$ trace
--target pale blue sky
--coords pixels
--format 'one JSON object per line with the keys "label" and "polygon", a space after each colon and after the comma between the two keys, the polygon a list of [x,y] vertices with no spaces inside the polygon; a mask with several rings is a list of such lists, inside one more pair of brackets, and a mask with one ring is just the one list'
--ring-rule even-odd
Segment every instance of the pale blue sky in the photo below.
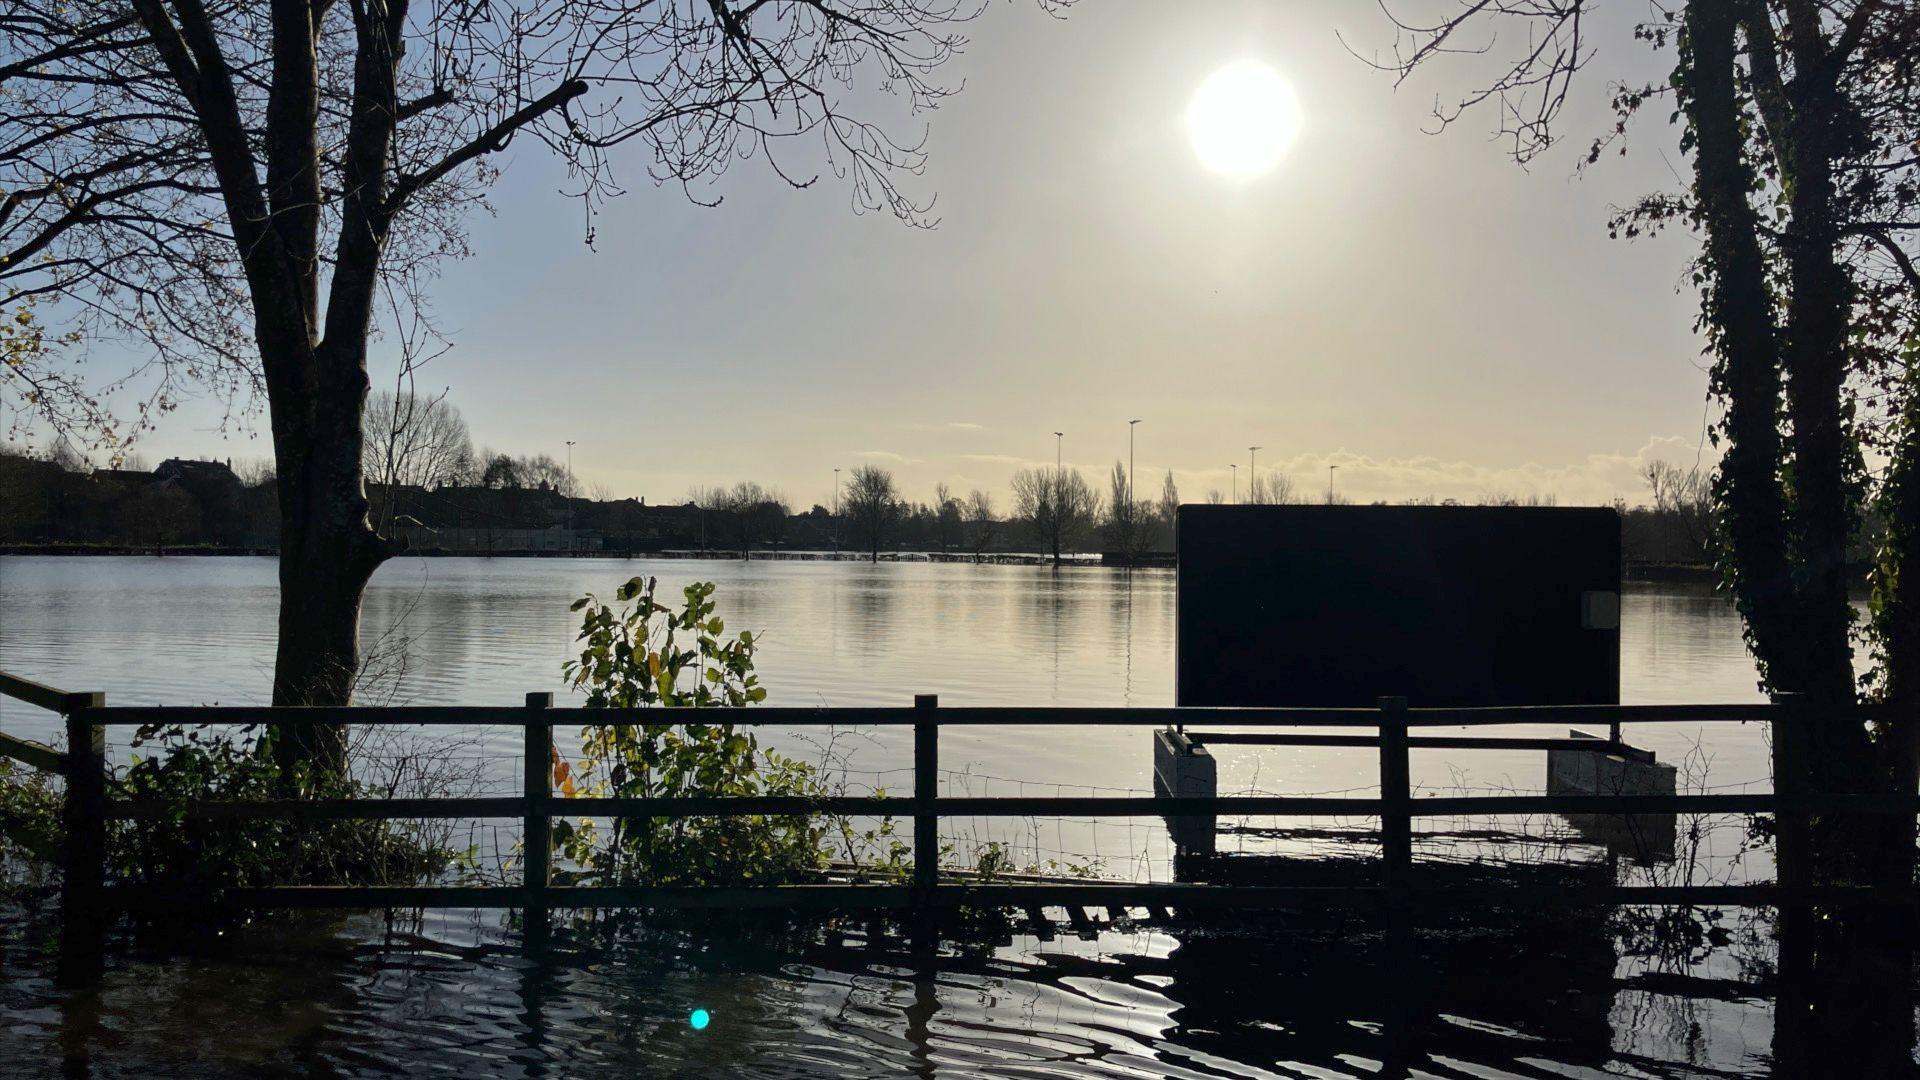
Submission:
{"label": "pale blue sky", "polygon": [[[517,453],[574,451],[578,472],[618,493],[677,500],[692,486],[752,479],[778,486],[799,506],[828,500],[833,470],[872,461],[894,469],[908,496],[928,500],[937,481],[1001,493],[1017,465],[1053,460],[1053,430],[1066,431],[1066,459],[1099,474],[1127,453],[1126,420],[1138,416],[1142,494],[1171,467],[1190,501],[1227,482],[1251,443],[1316,492],[1335,461],[1342,490],[1359,499],[1556,491],[1568,503],[1641,496],[1635,472],[1649,454],[1690,463],[1703,426],[1704,390],[1690,294],[1678,290],[1691,243],[1682,236],[1631,244],[1606,238],[1608,207],[1674,181],[1673,131],[1657,120],[1640,131],[1632,156],[1573,175],[1587,138],[1606,124],[1605,78],[1660,73],[1617,12],[1594,30],[1599,57],[1565,122],[1562,149],[1522,171],[1488,137],[1490,114],[1436,137],[1421,133],[1435,95],[1457,91],[1469,68],[1439,68],[1398,91],[1339,44],[1387,45],[1391,31],[1370,3],[1089,0],[1058,21],[1019,1],[990,6],[949,75],[967,88],[929,117],[931,165],[912,189],[938,196],[939,229],[916,232],[880,215],[855,216],[830,176],[808,192],[781,187],[758,162],[740,162],[715,190],[726,202],[709,210],[645,182],[639,160],[624,163],[631,191],[605,208],[589,251],[579,205],[555,194],[565,179],[534,145],[513,148],[490,216],[473,222],[474,258],[449,267],[435,295],[456,347],[422,378],[449,387],[480,442]],[[1293,84],[1306,124],[1277,170],[1252,180],[1227,180],[1200,167],[1181,124],[1188,97],[1212,70],[1247,57],[1273,65]],[[213,432],[214,411],[195,403],[146,439],[144,455],[255,456],[267,443]]]}

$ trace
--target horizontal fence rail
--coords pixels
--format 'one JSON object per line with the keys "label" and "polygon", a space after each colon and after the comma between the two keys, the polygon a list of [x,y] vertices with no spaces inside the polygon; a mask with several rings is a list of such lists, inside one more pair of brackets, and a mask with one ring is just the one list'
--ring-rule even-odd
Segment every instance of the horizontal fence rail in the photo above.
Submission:
{"label": "horizontal fence rail", "polygon": [[[1379,708],[1090,707],[964,707],[939,707],[939,726],[1116,726],[1184,728],[1197,725],[1263,728],[1379,728]],[[322,707],[223,706],[116,706],[89,709],[89,722],[104,726],[136,726],[150,724],[283,724],[321,719],[351,725],[404,726],[520,726],[526,719],[520,706],[368,706]],[[1411,708],[1406,713],[1408,727],[1448,727],[1630,723],[1638,725],[1767,721],[1778,706],[1766,704],[1636,705],[1503,706],[1479,708]],[[920,721],[913,708],[754,706],[676,709],[672,723],[730,723],[743,726],[911,726]],[[555,709],[550,724],[561,726],[591,721],[596,724],[662,724],[660,708],[635,709]],[[1870,721],[1888,713],[1881,706],[1845,706],[1848,716]]]}
{"label": "horizontal fence rail", "polygon": [[[941,708],[930,694],[908,708],[555,709],[550,694],[530,694],[522,707],[106,707],[103,694],[69,693],[0,672],[0,694],[64,714],[68,751],[0,734],[0,755],[67,777],[65,901],[80,911],[180,902],[134,886],[106,886],[104,832],[109,821],[195,820],[518,819],[523,823],[524,877],[520,886],[285,886],[228,890],[222,900],[257,907],[497,907],[526,909],[530,933],[543,933],[550,909],[588,907],[942,910],[962,906],[1261,907],[1327,904],[1483,903],[1492,900],[1608,904],[1777,904],[1913,901],[1913,890],[1811,884],[1805,850],[1805,820],[1818,813],[1920,814],[1916,793],[1811,793],[1790,750],[1807,724],[1881,716],[1870,706],[1826,707],[1789,701],[1751,705],[1586,705],[1414,709],[1398,698],[1383,698],[1377,708]],[[358,726],[513,726],[523,728],[524,795],[480,798],[328,798],[165,804],[107,797],[105,730],[138,725],[275,725],[318,720]],[[1380,819],[1383,883],[1375,886],[1287,886],[1109,882],[1070,883],[942,881],[937,865],[940,818],[1069,816],[1354,816]],[[954,797],[937,792],[939,730],[951,726],[1119,726],[1179,728],[1195,743],[1375,749],[1381,757],[1379,797],[1216,796]],[[1778,815],[1776,882],[1741,885],[1554,887],[1519,885],[1437,887],[1412,877],[1411,822],[1418,817],[1543,814],[1594,815],[1714,813]],[[914,785],[910,796],[604,798],[555,796],[550,763],[556,726],[730,724],[761,727],[871,726],[912,728]],[[915,859],[909,884],[820,884],[694,888],[552,885],[552,818],[680,818],[743,815],[899,816],[913,821]],[[1755,723],[1773,724],[1776,788],[1772,794],[1416,796],[1408,758],[1417,749],[1633,752],[1615,739],[1416,735],[1418,729],[1542,724]],[[1369,729],[1365,734],[1288,729],[1330,729]]]}

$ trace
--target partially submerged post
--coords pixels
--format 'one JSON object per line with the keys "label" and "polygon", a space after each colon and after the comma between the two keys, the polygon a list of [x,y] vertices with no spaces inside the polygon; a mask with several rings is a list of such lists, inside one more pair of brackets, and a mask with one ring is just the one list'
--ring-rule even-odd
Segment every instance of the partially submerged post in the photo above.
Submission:
{"label": "partially submerged post", "polygon": [[915,695],[914,750],[914,854],[912,900],[913,910],[913,944],[916,951],[931,952],[934,945],[933,895],[939,879],[938,784],[938,695]]}
{"label": "partially submerged post", "polygon": [[1810,846],[1810,817],[1803,802],[1811,792],[1811,770],[1807,752],[1812,711],[1799,693],[1780,693],[1773,696],[1776,707],[1771,713],[1773,785],[1775,794],[1775,880],[1780,893],[1778,898],[1781,976],[1786,985],[1804,988],[1810,978],[1812,961],[1812,909],[1806,892],[1813,881]]}
{"label": "partially submerged post", "polygon": [[62,854],[62,982],[86,982],[97,972],[105,927],[106,799],[105,770],[105,727],[90,721],[88,711],[105,706],[104,693],[76,693],[65,695],[61,709],[65,716],[67,748],[62,760],[66,791],[63,809],[64,848]]}
{"label": "partially submerged post", "polygon": [[526,898],[523,914],[525,943],[531,953],[547,946],[550,932],[550,911],[545,900],[551,877],[551,812],[553,739],[551,722],[545,714],[554,705],[551,692],[527,693],[525,702],[530,714],[524,728],[523,784],[526,809],[523,821],[523,888]]}
{"label": "partially submerged post", "polygon": [[1382,881],[1395,908],[1405,907],[1411,867],[1411,786],[1407,706],[1406,697],[1393,696],[1379,698],[1380,795],[1383,804],[1381,827],[1383,870]]}

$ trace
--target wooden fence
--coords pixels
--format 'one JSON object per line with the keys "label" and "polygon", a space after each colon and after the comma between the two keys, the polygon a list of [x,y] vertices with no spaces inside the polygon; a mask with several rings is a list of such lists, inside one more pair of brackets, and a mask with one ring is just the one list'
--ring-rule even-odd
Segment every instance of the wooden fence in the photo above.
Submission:
{"label": "wooden fence", "polygon": [[[68,751],[0,734],[0,754],[66,776],[65,899],[74,911],[95,912],[152,900],[105,881],[105,838],[109,821],[151,819],[519,819],[524,836],[524,877],[518,886],[297,886],[232,889],[218,900],[251,907],[509,907],[526,909],[529,926],[544,926],[547,910],[589,907],[907,909],[921,912],[958,907],[1272,907],[1506,901],[1613,904],[1803,905],[1836,902],[1913,902],[1914,890],[1812,884],[1806,851],[1808,815],[1835,812],[1916,814],[1917,794],[1810,794],[1787,750],[1808,724],[1862,722],[1873,715],[1868,706],[1744,705],[1580,706],[1409,709],[1403,698],[1382,698],[1377,708],[940,708],[934,695],[917,697],[912,708],[726,708],[675,710],[672,721],[774,727],[860,726],[912,728],[914,784],[912,796],[648,798],[555,797],[550,770],[555,725],[661,722],[660,711],[555,709],[550,694],[528,694],[524,707],[403,707],[315,709],[252,707],[106,707],[103,694],[70,694],[0,672],[0,693],[63,714]],[[520,726],[524,737],[525,791],[515,797],[271,800],[166,806],[110,797],[104,748],[106,728],[153,724],[281,724],[319,717],[356,726]],[[937,863],[939,820],[962,815],[1000,817],[1237,815],[1378,817],[1384,870],[1377,885],[1318,886],[942,880]],[[940,730],[958,726],[1198,726],[1260,729],[1260,743],[1378,748],[1382,795],[1375,798],[1267,796],[1153,797],[941,797],[937,792]],[[1776,882],[1733,885],[1616,885],[1604,887],[1438,886],[1421,881],[1412,858],[1411,823],[1416,816],[1579,814],[1771,813],[1779,817]],[[555,886],[552,882],[551,817],[618,818],[810,813],[912,818],[916,856],[909,884],[794,884],[736,887]],[[1419,749],[1618,750],[1613,740],[1414,734],[1425,729],[1526,724],[1713,724],[1750,721],[1773,725],[1776,791],[1765,794],[1629,795],[1512,795],[1414,798],[1409,753]],[[1356,729],[1337,733],[1276,731],[1290,728]]]}

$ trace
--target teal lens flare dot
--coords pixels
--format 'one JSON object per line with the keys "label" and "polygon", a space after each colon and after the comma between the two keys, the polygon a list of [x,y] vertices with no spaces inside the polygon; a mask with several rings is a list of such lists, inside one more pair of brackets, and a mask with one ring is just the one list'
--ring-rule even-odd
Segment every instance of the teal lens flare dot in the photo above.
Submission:
{"label": "teal lens flare dot", "polygon": [[703,1030],[707,1028],[711,1020],[710,1013],[705,1009],[694,1009],[689,1016],[689,1024],[695,1030]]}

